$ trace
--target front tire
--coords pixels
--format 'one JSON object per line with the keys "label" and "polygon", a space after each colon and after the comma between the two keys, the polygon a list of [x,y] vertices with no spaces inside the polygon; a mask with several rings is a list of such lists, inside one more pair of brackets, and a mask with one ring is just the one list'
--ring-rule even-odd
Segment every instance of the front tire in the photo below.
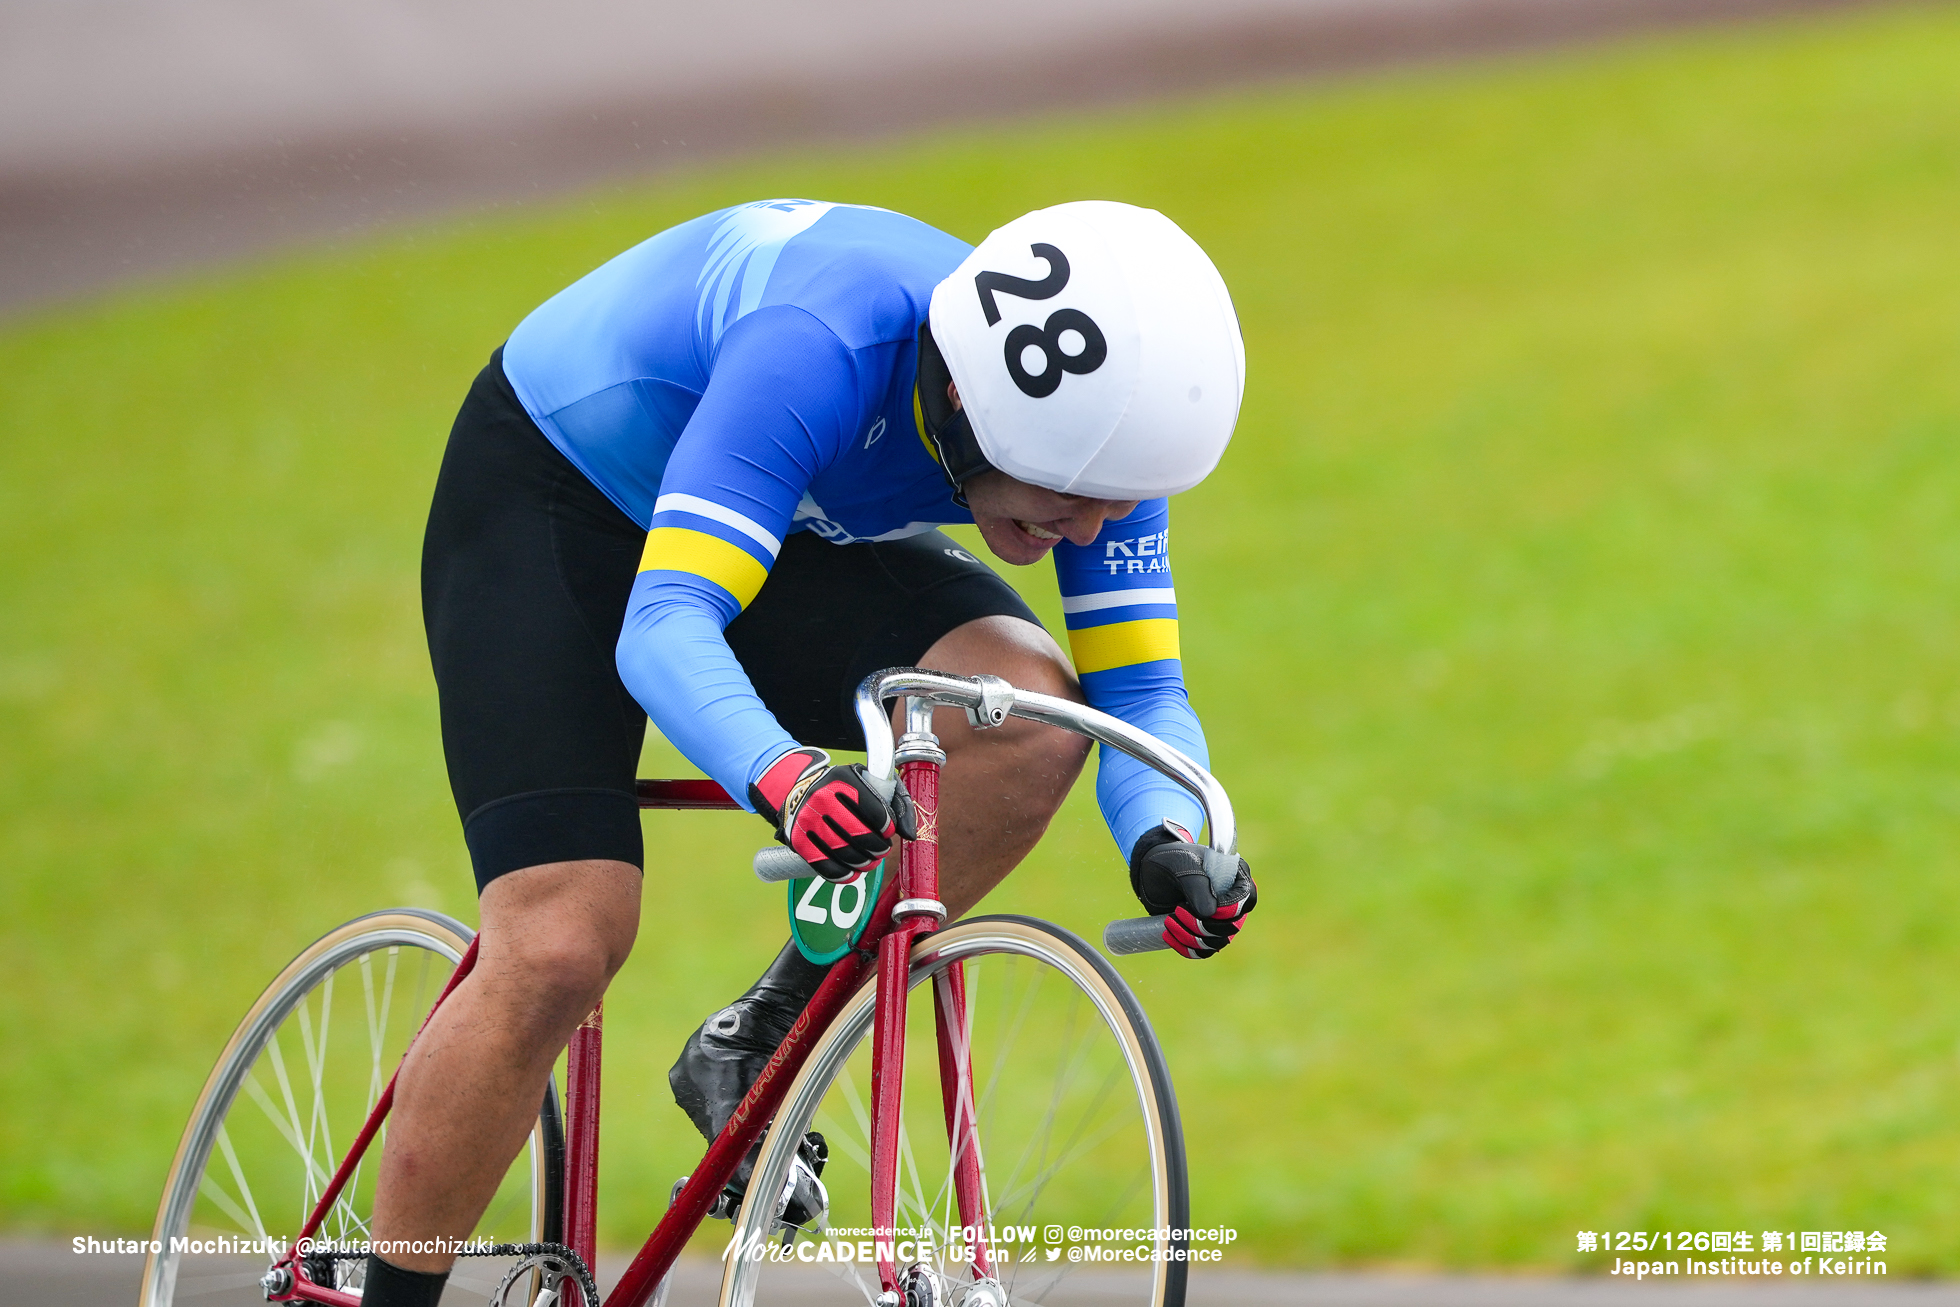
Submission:
{"label": "front tire", "polygon": [[[1183,1307],[1186,1278],[1178,1232],[1190,1226],[1185,1154],[1176,1103],[1164,1059],[1142,1009],[1112,966],[1079,937],[1048,923],[1014,915],[965,920],[922,938],[912,951],[901,1143],[899,1223],[932,1231],[936,1247],[918,1259],[938,1301],[952,1307],[989,1300],[965,1262],[951,1255],[947,1232],[962,1225],[953,1190],[934,1025],[935,978],[963,968],[968,1005],[971,1072],[987,1198],[985,1219],[1012,1260],[995,1268],[1007,1305],[1066,1304],[1078,1284],[1099,1303]],[[872,1300],[879,1291],[875,1267],[819,1255],[870,1240],[870,1040],[876,987],[867,983],[817,1042],[766,1136],[724,1266],[722,1307],[784,1307],[814,1298],[813,1277],[828,1271]],[[830,1155],[822,1177],[831,1201],[827,1219],[808,1229],[783,1228],[774,1211],[798,1143],[811,1128],[824,1134]],[[1149,1245],[1151,1258],[1112,1264],[1075,1256],[1114,1241],[1070,1235],[1073,1228],[1149,1231],[1121,1246]]]}
{"label": "front tire", "polygon": [[[280,1238],[290,1245],[474,935],[467,926],[440,913],[405,907],[351,920],[313,943],[279,974],[252,1006],[227,1044],[198,1099],[166,1181],[139,1295],[139,1307],[264,1302],[243,1258],[224,1258],[219,1273],[202,1273],[172,1241],[220,1242]],[[563,1137],[555,1086],[548,1084],[537,1123],[472,1236],[504,1242],[557,1241],[561,1207]],[[385,1125],[320,1229],[318,1238],[346,1243],[366,1239]],[[349,1289],[359,1284],[363,1264],[359,1260],[317,1264]],[[456,1279],[476,1280],[478,1266],[492,1285],[503,1267],[478,1264]]]}

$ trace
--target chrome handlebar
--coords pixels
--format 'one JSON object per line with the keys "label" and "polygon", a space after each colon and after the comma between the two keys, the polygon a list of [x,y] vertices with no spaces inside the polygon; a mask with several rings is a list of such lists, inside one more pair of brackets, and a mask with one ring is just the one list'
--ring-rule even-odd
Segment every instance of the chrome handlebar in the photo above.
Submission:
{"label": "chrome handlebar", "polygon": [[[931,737],[931,706],[961,707],[977,730],[996,728],[1012,716],[1059,727],[1111,746],[1178,782],[1195,796],[1206,814],[1209,847],[1228,858],[1236,854],[1236,823],[1229,797],[1215,778],[1181,751],[1110,715],[1072,702],[1020,689],[992,675],[966,678],[912,668],[896,668],[868,676],[855,693],[855,710],[866,740],[867,769],[876,783],[895,785],[897,764],[909,754],[942,757]],[[1104,947],[1113,954],[1133,954],[1165,948],[1162,916],[1118,920],[1105,926]],[[753,863],[756,876],[769,883],[810,876],[811,866],[788,848],[773,845],[758,852]],[[895,742],[884,701],[895,698],[908,699],[906,734]],[[1237,859],[1221,862],[1213,874],[1220,893],[1229,888]]]}
{"label": "chrome handlebar", "polygon": [[1177,749],[1108,714],[1064,700],[1019,689],[994,676],[967,678],[901,667],[868,676],[855,693],[855,710],[866,739],[867,770],[881,781],[894,777],[896,751],[884,700],[901,697],[965,709],[970,722],[979,729],[998,727],[1010,716],[1041,722],[1105,743],[1173,779],[1194,795],[1206,813],[1210,848],[1226,856],[1237,853],[1235,815],[1225,790],[1204,768]]}
{"label": "chrome handlebar", "polygon": [[[1087,706],[1020,689],[992,675],[965,678],[903,667],[868,676],[856,692],[855,709],[866,739],[867,769],[878,780],[893,778],[896,762],[915,733],[930,732],[930,713],[917,714],[919,702],[963,708],[975,729],[998,728],[1012,715],[1076,733],[1114,748],[1178,782],[1196,798],[1206,814],[1208,843],[1213,850],[1231,859],[1219,863],[1220,893],[1229,888],[1231,876],[1223,869],[1236,866],[1237,837],[1235,816],[1226,790],[1203,767],[1177,749],[1126,722]],[[1165,948],[1162,917],[1146,917],[1109,922],[1104,931],[1104,947],[1113,954],[1130,954]],[[907,736],[895,746],[884,701],[897,697],[909,699]]]}

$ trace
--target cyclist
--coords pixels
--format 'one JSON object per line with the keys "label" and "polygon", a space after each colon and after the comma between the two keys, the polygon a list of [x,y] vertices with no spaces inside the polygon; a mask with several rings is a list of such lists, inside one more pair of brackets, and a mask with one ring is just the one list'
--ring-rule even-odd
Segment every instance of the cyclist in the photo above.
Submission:
{"label": "cyclist", "polygon": [[[627,955],[639,926],[642,867],[700,883],[678,854],[644,846],[633,784],[647,718],[828,880],[850,879],[879,862],[906,813],[903,798],[825,751],[862,745],[851,694],[867,673],[896,664],[984,674],[1105,709],[1205,760],[1205,741],[1182,684],[1165,499],[1207,476],[1229,442],[1243,390],[1243,348],[1225,284],[1195,242],[1159,213],[1104,201],[1060,205],[1017,218],[976,247],[882,208],[778,199],[723,209],[661,233],[590,273],[525,317],[475,381],[450,434],[424,543],[423,596],[448,768],[481,896],[478,967],[442,1007],[402,1069],[379,1179],[372,1237],[385,1242],[466,1237],[527,1132],[553,1061]],[[951,916],[966,912],[1034,846],[1086,759],[1086,741],[1021,720],[981,733],[945,711],[941,893]],[[1243,861],[1229,892],[1215,893],[1192,796],[1125,755],[1104,752],[1097,795],[1140,898],[1186,957],[1206,958],[1230,942],[1257,896]],[[790,943],[747,992],[696,1029],[669,1076],[676,1100],[706,1137],[714,1138],[825,973]],[[968,520],[1008,564],[1054,557],[1073,660],[1003,579],[936,528]],[[368,1259],[365,1301],[372,1307],[437,1302],[451,1258],[393,1252]],[[713,909],[694,907],[663,930],[713,930]]]}

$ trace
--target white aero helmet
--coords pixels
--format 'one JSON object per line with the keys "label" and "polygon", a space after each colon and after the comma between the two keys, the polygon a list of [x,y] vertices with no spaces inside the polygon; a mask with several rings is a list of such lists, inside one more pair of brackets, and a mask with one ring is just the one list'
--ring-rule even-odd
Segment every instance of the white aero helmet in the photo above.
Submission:
{"label": "white aero helmet", "polygon": [[921,403],[926,424],[955,483],[981,469],[954,449],[967,425],[983,462],[1019,480],[1056,491],[1108,499],[1149,499],[1189,490],[1213,470],[1232,436],[1244,389],[1244,350],[1236,316],[1225,282],[1200,246],[1158,211],[1107,201],[1079,201],[1031,212],[994,231],[933,291],[929,335],[961,397],[963,423],[941,407],[945,388],[927,348],[920,352]]}

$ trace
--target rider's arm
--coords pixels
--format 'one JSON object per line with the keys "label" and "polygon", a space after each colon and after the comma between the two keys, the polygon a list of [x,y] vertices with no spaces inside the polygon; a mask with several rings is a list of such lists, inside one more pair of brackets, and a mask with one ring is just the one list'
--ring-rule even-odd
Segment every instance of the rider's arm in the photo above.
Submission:
{"label": "rider's arm", "polygon": [[[1167,501],[1145,501],[1127,518],[1107,523],[1093,545],[1057,544],[1054,556],[1073,659],[1089,704],[1157,736],[1205,766],[1210,766],[1203,730],[1186,694],[1180,660],[1176,602],[1169,561]],[[1097,785],[1099,803],[1113,837],[1126,858],[1142,834],[1169,819],[1195,833],[1203,826],[1203,809],[1188,791],[1149,767],[1105,746],[1100,749]]]}
{"label": "rider's arm", "polygon": [[831,331],[801,309],[781,305],[752,312],[733,325],[720,341],[711,380],[667,464],[640,568],[631,594],[615,657],[622,680],[667,739],[747,807],[750,786],[772,762],[798,746],[761,702],[722,633],[759,591],[810,481],[847,443],[858,425],[860,380],[855,357]]}

